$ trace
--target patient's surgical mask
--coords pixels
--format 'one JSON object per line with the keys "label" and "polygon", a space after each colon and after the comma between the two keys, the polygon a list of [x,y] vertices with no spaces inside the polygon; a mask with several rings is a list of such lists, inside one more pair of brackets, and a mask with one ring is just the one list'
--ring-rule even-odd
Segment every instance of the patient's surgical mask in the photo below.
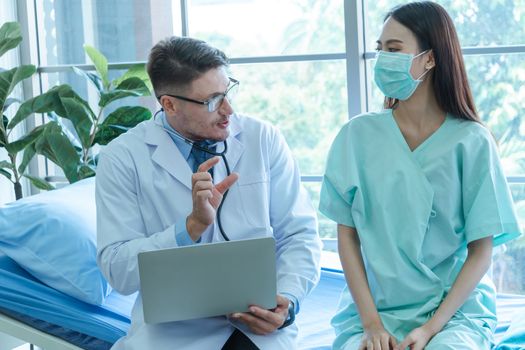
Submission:
{"label": "patient's surgical mask", "polygon": [[427,69],[421,76],[416,79],[413,78],[410,72],[413,60],[429,51],[430,50],[426,50],[415,56],[411,54],[393,52],[379,51],[376,57],[376,62],[374,68],[374,79],[376,84],[385,96],[401,100],[407,100],[414,92],[422,80],[419,80],[431,69]]}

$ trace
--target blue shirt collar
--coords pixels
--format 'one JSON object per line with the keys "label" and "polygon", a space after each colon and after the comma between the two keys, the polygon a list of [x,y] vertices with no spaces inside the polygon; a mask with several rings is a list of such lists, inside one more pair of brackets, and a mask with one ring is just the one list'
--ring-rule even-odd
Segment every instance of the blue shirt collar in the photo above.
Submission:
{"label": "blue shirt collar", "polygon": [[[186,142],[182,139],[177,137],[174,135],[170,133],[168,133],[168,134],[174,142],[177,147],[185,159],[188,161],[192,147],[192,145]],[[164,113],[160,113],[160,117],[164,127],[174,133],[178,133],[168,122]]]}
{"label": "blue shirt collar", "polygon": [[[177,137],[171,133],[168,134],[174,142],[184,158],[188,161],[190,157],[191,153],[192,145],[182,139]],[[165,128],[174,133],[179,134],[168,122],[164,112],[160,113],[160,118],[164,127]],[[218,142],[208,140],[204,140],[206,147],[211,148],[215,147]]]}

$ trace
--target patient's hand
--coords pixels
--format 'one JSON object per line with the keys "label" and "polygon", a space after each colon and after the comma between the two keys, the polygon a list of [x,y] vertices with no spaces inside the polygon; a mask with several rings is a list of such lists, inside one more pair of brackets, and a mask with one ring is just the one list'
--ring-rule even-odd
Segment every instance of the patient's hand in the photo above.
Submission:
{"label": "patient's hand", "polygon": [[430,329],[428,323],[411,331],[406,337],[401,344],[399,344],[394,350],[403,350],[407,348],[407,347],[414,350],[421,350],[425,348],[429,341],[434,335]]}
{"label": "patient's hand", "polygon": [[365,327],[362,339],[359,346],[359,350],[386,350],[397,349],[397,342],[395,338],[385,330],[382,324],[376,324],[369,327]]}
{"label": "patient's hand", "polygon": [[266,335],[272,333],[282,325],[288,317],[288,306],[290,302],[288,299],[280,295],[277,295],[277,304],[276,308],[269,310],[264,309],[257,306],[250,306],[248,313],[234,313],[230,315],[230,318],[245,323],[253,333],[260,335]]}

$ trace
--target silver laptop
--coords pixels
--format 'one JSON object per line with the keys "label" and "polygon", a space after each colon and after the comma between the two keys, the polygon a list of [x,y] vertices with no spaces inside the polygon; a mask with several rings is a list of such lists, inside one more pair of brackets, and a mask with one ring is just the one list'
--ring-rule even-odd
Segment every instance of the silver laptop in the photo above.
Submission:
{"label": "silver laptop", "polygon": [[143,308],[145,322],[151,324],[224,315],[234,312],[247,312],[249,305],[258,305],[267,309],[276,307],[275,239],[271,237],[204,244],[138,253],[138,261]]}

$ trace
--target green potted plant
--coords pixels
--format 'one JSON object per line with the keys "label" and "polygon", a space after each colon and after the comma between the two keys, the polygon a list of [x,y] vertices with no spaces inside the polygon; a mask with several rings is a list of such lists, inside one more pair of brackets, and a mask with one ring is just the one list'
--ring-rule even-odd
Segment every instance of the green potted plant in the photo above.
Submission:
{"label": "green potted plant", "polygon": [[[61,168],[70,183],[95,175],[97,154],[94,150],[95,145],[105,145],[118,136],[143,121],[151,118],[151,113],[147,108],[139,106],[120,106],[106,116],[107,107],[114,102],[126,97],[150,96],[151,86],[145,68],[145,64],[137,64],[132,66],[121,76],[111,81],[109,80],[107,58],[94,48],[85,44],[84,49],[96,69],[95,73],[74,67],[75,72],[85,77],[97,89],[99,96],[98,106],[94,109],[83,99],[73,91],[72,87],[66,84],[53,88],[52,106],[50,116],[52,125],[43,132],[41,137],[35,145],[35,151],[47,157]],[[62,118],[70,120],[77,135],[66,132],[62,125]]]}
{"label": "green potted plant", "polygon": [[[0,148],[5,149],[6,159],[0,158],[0,174],[7,178],[13,185],[16,199],[22,198],[22,192],[21,179],[24,177],[30,180],[33,185],[41,189],[52,189],[53,187],[43,179],[31,175],[26,172],[29,163],[35,154],[34,145],[45,132],[48,125],[44,124],[35,128],[26,134],[13,141],[15,127],[28,116],[35,112],[41,112],[41,105],[31,103],[34,99],[22,103],[17,99],[10,96],[17,85],[23,80],[31,77],[36,71],[36,67],[32,65],[21,65],[8,70],[0,69],[0,109],[1,113],[0,132]],[[17,47],[23,41],[19,24],[15,22],[6,22],[0,28],[0,58],[8,51]],[[16,106],[20,106],[12,120],[7,115],[7,111],[11,112]],[[23,107],[25,117],[22,117],[18,113]]]}

